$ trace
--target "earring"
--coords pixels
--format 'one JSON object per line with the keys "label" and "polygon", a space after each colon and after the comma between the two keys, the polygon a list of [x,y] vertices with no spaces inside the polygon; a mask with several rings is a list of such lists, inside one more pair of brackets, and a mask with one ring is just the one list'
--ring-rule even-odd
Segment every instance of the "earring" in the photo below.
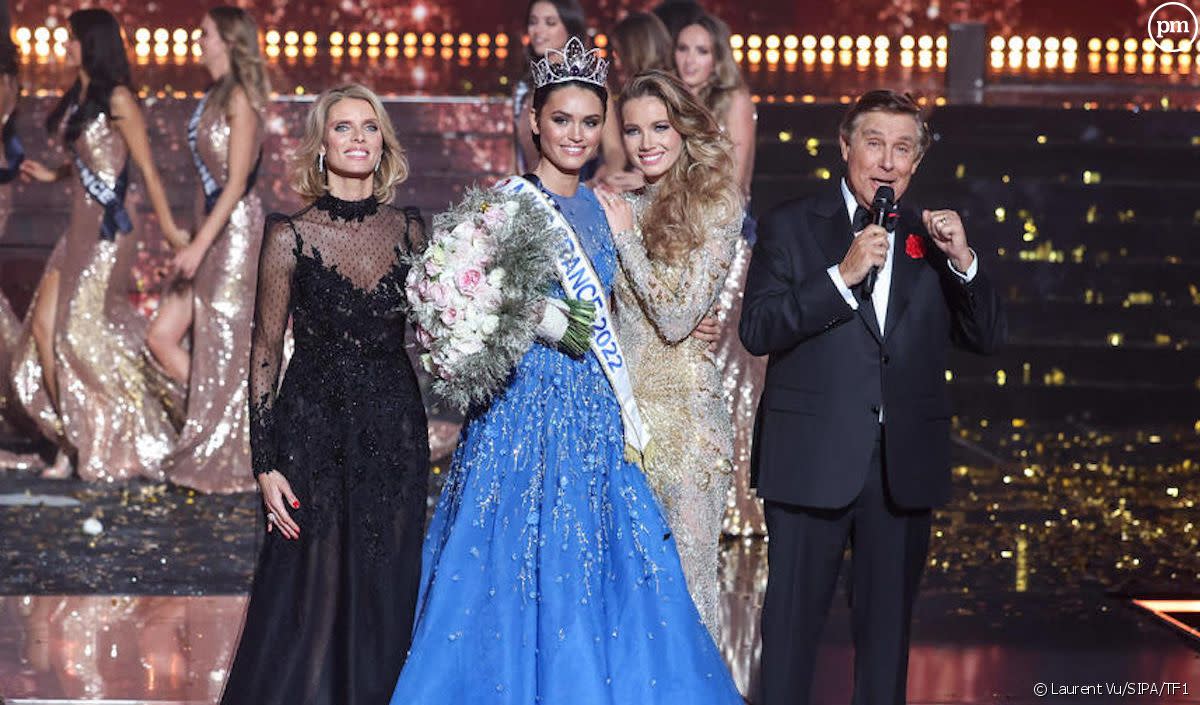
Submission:
{"label": "earring", "polygon": [[323,173],[325,170],[324,157],[324,153],[319,153],[318,162],[318,170]]}

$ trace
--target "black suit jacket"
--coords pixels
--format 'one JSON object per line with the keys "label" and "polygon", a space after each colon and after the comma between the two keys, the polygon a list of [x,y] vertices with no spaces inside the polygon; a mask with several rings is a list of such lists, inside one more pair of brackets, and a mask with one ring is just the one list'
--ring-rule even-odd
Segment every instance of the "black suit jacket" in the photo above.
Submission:
{"label": "black suit jacket", "polygon": [[[881,335],[871,299],[860,302],[857,312],[847,304],[825,270],[843,259],[853,238],[839,182],[815,197],[787,202],[768,213],[758,224],[758,238],[749,268],[739,328],[741,341],[753,355],[769,355],[764,391],[756,417],[751,477],[762,499],[817,508],[841,508],[853,502],[863,486],[878,430],[878,414],[881,404],[885,415],[885,470],[891,498],[902,508],[929,508],[945,502],[950,492],[949,454],[950,410],[945,382],[948,348],[953,344],[980,353],[990,353],[1004,340],[1006,327],[1003,313],[983,263],[969,284],[954,275],[924,228],[918,212],[902,209],[895,232],[892,275],[885,329]],[[924,244],[924,257],[908,255],[906,243],[913,234]]]}

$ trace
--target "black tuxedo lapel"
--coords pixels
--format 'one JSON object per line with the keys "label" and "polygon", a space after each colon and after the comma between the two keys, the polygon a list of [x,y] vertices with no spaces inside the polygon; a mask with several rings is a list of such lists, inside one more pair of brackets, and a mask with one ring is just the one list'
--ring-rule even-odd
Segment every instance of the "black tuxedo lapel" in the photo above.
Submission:
{"label": "black tuxedo lapel", "polygon": [[[853,239],[850,221],[839,182],[835,188],[822,194],[814,210],[821,220],[814,229],[817,241],[826,258],[826,268],[840,263],[844,258]],[[852,292],[859,301],[857,312],[868,329],[878,342],[883,340],[871,298],[859,298],[859,288],[851,288]]]}
{"label": "black tuxedo lapel", "polygon": [[887,316],[887,329],[885,337],[889,337],[899,324],[912,296],[913,288],[922,269],[926,266],[923,258],[913,258],[907,252],[907,242],[909,234],[915,234],[923,239],[926,253],[931,245],[923,236],[923,229],[912,222],[907,213],[903,213],[894,232],[894,245],[892,277]]}
{"label": "black tuxedo lapel", "polygon": [[850,223],[839,186],[822,194],[813,209],[818,218],[814,228],[814,234],[820,248],[826,258],[825,268],[840,263],[844,258],[851,244]]}
{"label": "black tuxedo lapel", "polygon": [[882,342],[883,336],[879,328],[878,317],[871,297],[859,298],[860,305],[857,311],[862,318],[864,323],[873,336],[878,342]]}

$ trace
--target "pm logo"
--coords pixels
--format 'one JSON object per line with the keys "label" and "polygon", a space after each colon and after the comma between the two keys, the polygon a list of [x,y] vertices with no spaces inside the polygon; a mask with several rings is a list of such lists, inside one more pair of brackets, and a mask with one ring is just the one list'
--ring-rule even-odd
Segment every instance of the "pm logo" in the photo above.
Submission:
{"label": "pm logo", "polygon": [[[1197,16],[1190,7],[1182,2],[1171,1],[1160,4],[1150,15],[1147,24],[1147,31],[1152,42],[1164,53],[1174,53],[1187,50],[1194,44],[1200,27],[1197,22]],[[1171,40],[1166,44],[1164,40]]]}

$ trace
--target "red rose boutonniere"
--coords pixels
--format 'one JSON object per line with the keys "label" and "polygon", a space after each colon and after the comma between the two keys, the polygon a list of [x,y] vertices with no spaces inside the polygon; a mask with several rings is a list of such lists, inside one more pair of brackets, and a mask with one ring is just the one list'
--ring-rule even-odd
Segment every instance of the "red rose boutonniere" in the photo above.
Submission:
{"label": "red rose boutonniere", "polygon": [[908,235],[905,245],[906,254],[911,258],[916,259],[923,259],[926,253],[924,239],[914,233]]}

